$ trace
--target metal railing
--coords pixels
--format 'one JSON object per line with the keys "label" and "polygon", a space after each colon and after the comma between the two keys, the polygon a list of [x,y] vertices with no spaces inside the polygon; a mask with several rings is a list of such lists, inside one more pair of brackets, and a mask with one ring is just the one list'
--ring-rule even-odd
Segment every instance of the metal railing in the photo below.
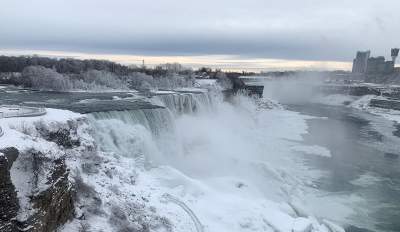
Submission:
{"label": "metal railing", "polygon": [[[3,104],[2,108],[6,108],[8,112],[0,112],[0,119],[4,118],[21,117],[32,117],[45,115],[47,113],[45,108],[41,107],[36,107],[16,106],[9,106],[11,105],[4,106]],[[4,132],[0,125],[0,137],[4,136]]]}
{"label": "metal railing", "polygon": [[28,117],[41,116],[46,114],[46,109],[42,107],[35,107],[19,106],[15,106],[11,105],[9,106],[3,106],[1,107],[7,108],[8,112],[0,112],[0,118],[23,117]]}
{"label": "metal railing", "polygon": [[185,203],[181,201],[177,198],[167,193],[166,193],[162,196],[167,202],[171,202],[179,206],[189,215],[193,222],[195,226],[197,232],[204,232],[204,227],[201,223],[197,216],[195,214]]}

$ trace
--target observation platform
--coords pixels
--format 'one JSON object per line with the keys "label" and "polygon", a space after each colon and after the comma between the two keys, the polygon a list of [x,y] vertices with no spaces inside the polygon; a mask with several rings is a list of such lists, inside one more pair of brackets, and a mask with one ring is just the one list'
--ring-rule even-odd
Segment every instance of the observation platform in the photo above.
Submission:
{"label": "observation platform", "polygon": [[[44,108],[36,107],[19,106],[7,105],[3,105],[1,106],[0,107],[0,119],[3,118],[22,117],[32,117],[41,116],[46,114],[46,110]],[[0,125],[0,137],[4,135],[4,132]]]}

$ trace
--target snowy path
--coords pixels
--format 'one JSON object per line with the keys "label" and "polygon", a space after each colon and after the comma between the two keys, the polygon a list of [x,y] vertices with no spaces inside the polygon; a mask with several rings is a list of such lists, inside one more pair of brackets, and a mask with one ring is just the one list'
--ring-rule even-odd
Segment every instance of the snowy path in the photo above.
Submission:
{"label": "snowy path", "polygon": [[26,117],[41,116],[46,114],[46,110],[43,108],[32,107],[20,106],[0,106],[0,118],[22,117]]}

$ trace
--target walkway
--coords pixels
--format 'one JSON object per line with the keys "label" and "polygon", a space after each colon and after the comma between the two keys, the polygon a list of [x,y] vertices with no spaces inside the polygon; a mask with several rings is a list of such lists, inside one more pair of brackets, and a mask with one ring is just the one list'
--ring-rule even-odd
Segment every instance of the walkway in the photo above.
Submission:
{"label": "walkway", "polygon": [[[46,114],[46,112],[45,108],[32,107],[22,106],[15,106],[3,105],[1,106],[0,107],[0,119],[3,118],[22,117],[30,117],[41,116]],[[4,135],[4,132],[0,125],[0,137]]]}

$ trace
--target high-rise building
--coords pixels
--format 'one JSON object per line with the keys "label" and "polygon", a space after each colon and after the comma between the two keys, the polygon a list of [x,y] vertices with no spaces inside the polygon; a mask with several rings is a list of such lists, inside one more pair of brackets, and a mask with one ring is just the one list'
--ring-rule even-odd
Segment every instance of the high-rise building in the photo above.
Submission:
{"label": "high-rise building", "polygon": [[353,61],[353,65],[352,72],[355,73],[366,73],[367,71],[367,66],[368,60],[370,56],[370,52],[369,50],[364,52],[359,51],[357,52],[356,57]]}
{"label": "high-rise building", "polygon": [[395,65],[396,59],[399,53],[399,49],[398,48],[394,48],[392,49],[391,50],[391,54],[392,60],[390,61],[385,61],[385,57],[383,56],[374,57],[370,57],[370,51],[368,51],[362,52],[358,51],[356,57],[353,61],[353,65],[352,72],[358,74],[390,74],[394,72],[395,70]]}
{"label": "high-rise building", "polygon": [[392,48],[391,51],[392,60],[395,66],[397,55],[398,57],[399,52],[399,48]]}
{"label": "high-rise building", "polygon": [[372,57],[368,59],[367,68],[367,73],[370,74],[389,74],[394,72],[394,62],[392,61],[385,61],[385,58],[382,56],[378,56],[380,57]]}

